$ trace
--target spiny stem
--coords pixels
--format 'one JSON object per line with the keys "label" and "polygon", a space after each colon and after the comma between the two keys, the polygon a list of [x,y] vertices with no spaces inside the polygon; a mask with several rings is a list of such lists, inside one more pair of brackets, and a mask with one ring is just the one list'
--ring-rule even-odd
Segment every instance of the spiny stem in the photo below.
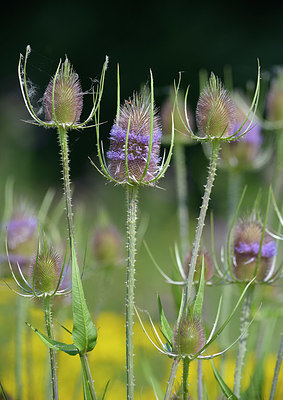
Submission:
{"label": "spiny stem", "polygon": [[188,382],[189,370],[189,366],[190,360],[186,357],[183,361],[183,382],[183,400],[189,400],[189,393],[188,386],[189,386]]}
{"label": "spiny stem", "polygon": [[199,359],[198,362],[198,368],[197,373],[198,371],[197,380],[198,396],[198,400],[202,400],[203,398],[203,393],[202,376],[202,360]]}
{"label": "spiny stem", "polygon": [[185,150],[185,146],[181,144],[175,143],[175,150],[173,155],[175,163],[176,179],[177,191],[178,209],[179,229],[180,235],[181,251],[182,261],[184,261],[186,254],[188,250],[189,242],[189,226],[188,199],[188,187],[186,173]]}
{"label": "spiny stem", "polygon": [[185,287],[182,294],[182,306],[180,309],[178,319],[178,326],[179,326],[185,314],[186,309],[189,302],[192,290],[193,280],[201,240],[203,228],[205,223],[205,219],[208,207],[211,192],[216,174],[217,161],[220,147],[220,141],[214,140],[212,143],[212,154],[211,156],[208,174],[207,181],[204,194],[197,225],[194,243],[193,245],[191,261],[188,277]]}
{"label": "spiny stem", "polygon": [[69,160],[69,156],[68,141],[67,132],[61,125],[58,129],[59,142],[61,151],[61,158],[62,168],[63,180],[65,200],[66,210],[67,225],[70,244],[70,248],[75,243],[74,232],[74,228],[72,208],[71,186],[70,177]]}
{"label": "spiny stem", "polygon": [[272,386],[270,394],[269,400],[274,400],[275,396],[276,388],[277,386],[280,369],[282,363],[283,355],[283,332],[281,335],[281,340],[279,349],[278,353],[275,367],[273,380],[272,382]]}
{"label": "spiny stem", "polygon": [[85,355],[80,355],[80,357],[82,368],[83,376],[83,380],[86,385],[87,386],[83,389],[89,393],[90,393],[91,397],[92,400],[97,400],[96,392],[95,391],[94,387],[93,380],[90,369],[89,365],[88,358],[87,354],[83,354]]}
{"label": "spiny stem", "polygon": [[168,400],[170,399],[173,388],[174,383],[178,367],[180,360],[176,358],[175,358],[172,364],[169,380],[168,381],[165,395],[164,400]]}
{"label": "spiny stem", "polygon": [[[57,372],[56,357],[56,353],[54,349],[49,348],[50,363],[51,371],[52,396],[52,400],[58,400],[58,387]],[[50,296],[46,296],[44,300],[44,306],[45,324],[47,335],[50,338],[54,339],[53,330],[51,307]]]}
{"label": "spiny stem", "polygon": [[17,395],[17,399],[20,400],[23,398],[23,386],[22,375],[23,367],[22,363],[23,357],[23,332],[25,324],[24,323],[26,319],[27,311],[27,302],[23,297],[19,296],[18,298],[17,311],[16,333],[15,348],[16,357],[15,370],[16,383]]}
{"label": "spiny stem", "polygon": [[236,366],[234,381],[234,392],[237,397],[240,397],[242,370],[244,363],[244,359],[246,354],[248,333],[247,331],[250,320],[250,315],[252,299],[253,289],[251,286],[247,292],[244,301],[241,318],[241,322],[240,333],[242,336],[239,342],[238,353],[237,355]]}
{"label": "spiny stem", "polygon": [[[67,131],[61,125],[58,129],[59,143],[60,144],[61,156],[62,169],[64,190],[66,209],[67,226],[71,252],[72,264],[77,264],[77,256],[75,245],[75,239],[72,206],[71,185],[70,178],[69,157],[69,153]],[[89,379],[90,392],[95,394],[94,384],[92,379]],[[90,370],[87,357],[84,358],[84,363],[90,374]],[[91,399],[95,400],[96,396],[94,395]],[[74,279],[75,274],[72,274],[72,279]],[[74,256],[76,259],[73,260]]]}
{"label": "spiny stem", "polygon": [[127,400],[132,400],[134,397],[134,383],[133,340],[133,327],[134,305],[135,268],[136,238],[137,201],[138,188],[134,186],[127,186],[127,246],[128,250],[127,269],[126,296],[126,359],[127,381]]}

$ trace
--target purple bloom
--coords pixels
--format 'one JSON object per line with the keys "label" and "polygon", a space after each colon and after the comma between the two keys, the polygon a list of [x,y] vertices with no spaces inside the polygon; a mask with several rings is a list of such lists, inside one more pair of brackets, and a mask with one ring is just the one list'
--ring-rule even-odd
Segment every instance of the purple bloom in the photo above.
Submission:
{"label": "purple bloom", "polygon": [[[136,183],[142,179],[142,182],[149,182],[154,179],[158,170],[160,158],[159,154],[161,138],[162,134],[160,120],[154,107],[152,134],[152,145],[149,163],[145,175],[143,174],[148,161],[150,141],[151,107],[150,98],[143,93],[139,95],[135,93],[132,99],[124,103],[120,110],[119,118],[115,122],[110,133],[110,148],[107,154],[109,171],[112,177],[120,183],[125,183],[129,181]],[[129,122],[130,120],[130,125],[127,146],[127,167],[126,164],[126,140]]]}
{"label": "purple bloom", "polygon": [[[260,243],[256,242],[250,243],[252,244],[242,242],[238,242],[235,246],[235,251],[241,254],[248,253],[249,253],[255,256],[258,256],[260,248]],[[263,243],[261,250],[261,256],[264,257],[272,257],[276,255],[277,253],[277,249],[276,242],[274,241],[269,241],[271,242]]]}
{"label": "purple bloom", "polygon": [[16,218],[9,221],[7,225],[7,238],[8,246],[9,250],[14,251],[16,250],[18,246],[26,242],[32,238],[37,228],[37,224],[38,222],[36,217],[30,216],[25,217]]}
{"label": "purple bloom", "polygon": [[[250,129],[245,135],[238,139],[239,141],[247,143],[256,146],[257,148],[261,146],[262,142],[262,139],[261,128],[260,124],[254,124],[248,129]],[[242,128],[240,132],[237,133],[236,138],[242,134],[245,129],[247,129],[250,122],[248,121],[247,121]],[[243,122],[244,121],[240,122],[237,122],[234,127],[234,131],[236,132],[241,126]]]}

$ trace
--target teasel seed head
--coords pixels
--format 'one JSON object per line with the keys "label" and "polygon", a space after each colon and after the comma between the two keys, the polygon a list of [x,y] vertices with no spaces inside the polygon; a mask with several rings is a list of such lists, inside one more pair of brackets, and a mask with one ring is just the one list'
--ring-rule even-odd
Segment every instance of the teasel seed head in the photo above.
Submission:
{"label": "teasel seed head", "polygon": [[[277,252],[277,247],[276,242],[268,233],[264,232],[261,250],[260,247],[263,231],[262,225],[253,217],[248,218],[250,219],[240,221],[234,230],[233,257],[233,273],[237,279],[244,281],[248,281],[252,279],[256,276],[257,281],[264,282],[269,275],[272,265],[273,259]],[[259,254],[260,253],[259,263],[257,262]]]}
{"label": "teasel seed head", "polygon": [[[131,183],[148,182],[155,178],[158,170],[160,158],[159,156],[161,137],[161,123],[155,105],[154,108],[152,123],[152,145],[149,163],[145,175],[144,173],[147,163],[151,138],[150,139],[151,121],[151,98],[145,91],[139,94],[134,93],[132,98],[125,102],[120,109],[119,117],[115,121],[110,133],[110,148],[107,154],[109,171],[113,179],[120,183]],[[127,133],[128,131],[127,152],[126,151],[126,143]]]}
{"label": "teasel seed head", "polygon": [[203,328],[202,324],[200,320],[185,316],[182,321],[180,327],[177,324],[174,330],[174,351],[179,354],[183,356],[187,356],[195,354],[204,346],[205,342],[205,337]]}
{"label": "teasel seed head", "polygon": [[60,67],[59,72],[50,81],[44,94],[43,100],[46,122],[55,122],[62,125],[69,126],[78,123],[81,115],[83,104],[83,95],[78,75],[74,71],[67,57]]}
{"label": "teasel seed head", "polygon": [[196,115],[197,126],[200,133],[203,137],[207,137],[208,139],[223,138],[229,137],[232,133],[235,121],[235,106],[229,94],[220,81],[212,72],[209,80],[202,91],[197,104]]}

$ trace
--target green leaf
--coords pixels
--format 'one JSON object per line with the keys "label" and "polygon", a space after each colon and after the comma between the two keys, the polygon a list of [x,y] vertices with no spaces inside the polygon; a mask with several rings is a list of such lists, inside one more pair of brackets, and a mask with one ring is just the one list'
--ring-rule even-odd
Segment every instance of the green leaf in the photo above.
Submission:
{"label": "green leaf", "polygon": [[85,298],[78,265],[75,251],[73,243],[71,244],[72,260],[72,299],[73,321],[73,328],[72,335],[74,342],[75,346],[79,349],[80,354],[84,354],[90,351],[95,347],[97,340],[97,331],[93,323],[89,312],[87,306]]}
{"label": "green leaf", "polygon": [[44,334],[39,331],[30,324],[26,322],[27,326],[28,326],[39,336],[43,343],[47,345],[50,348],[57,351],[62,351],[72,356],[79,354],[79,351],[75,344],[67,344],[50,338]]}
{"label": "green leaf", "polygon": [[204,277],[204,256],[202,256],[202,265],[200,277],[197,291],[193,304],[192,312],[193,316],[194,317],[198,319],[201,317],[203,303],[204,293],[205,282]]}
{"label": "green leaf", "polygon": [[110,381],[109,379],[108,382],[107,382],[102,396],[101,400],[105,400],[104,399],[109,385]]}
{"label": "green leaf", "polygon": [[212,360],[211,361],[213,369],[214,375],[223,393],[226,397],[228,399],[234,400],[238,400],[238,398],[227,385],[221,377],[216,368]]}
{"label": "green leaf", "polygon": [[165,316],[161,302],[159,295],[158,294],[158,299],[159,313],[161,328],[162,333],[165,338],[170,344],[172,347],[173,341],[173,332]]}

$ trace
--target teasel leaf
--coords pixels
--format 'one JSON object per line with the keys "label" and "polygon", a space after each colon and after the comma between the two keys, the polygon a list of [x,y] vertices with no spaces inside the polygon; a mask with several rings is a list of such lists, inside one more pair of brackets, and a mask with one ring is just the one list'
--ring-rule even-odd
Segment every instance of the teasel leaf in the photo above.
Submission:
{"label": "teasel leaf", "polygon": [[221,390],[228,400],[229,399],[234,400],[238,400],[238,398],[227,385],[222,378],[218,372],[214,364],[213,360],[211,360],[211,362],[213,369],[214,375],[221,389]]}
{"label": "teasel leaf", "polygon": [[164,312],[163,309],[160,297],[158,294],[158,299],[159,315],[160,319],[161,331],[164,337],[169,343],[172,347],[173,341],[173,332],[167,320]]}
{"label": "teasel leaf", "polygon": [[74,341],[75,346],[78,348],[81,355],[86,353],[90,351],[95,347],[97,340],[97,331],[92,321],[86,302],[83,289],[79,268],[73,243],[71,244],[72,260],[72,300],[73,322],[73,326],[72,337]]}
{"label": "teasel leaf", "polygon": [[44,344],[48,346],[50,348],[56,351],[62,351],[72,356],[79,354],[79,351],[75,344],[67,344],[48,337],[30,324],[31,323],[26,322],[27,326],[28,326],[37,334]]}
{"label": "teasel leaf", "polygon": [[108,389],[110,382],[110,380],[108,380],[105,386],[105,388],[101,398],[101,400],[104,400],[106,395],[106,393]]}
{"label": "teasel leaf", "polygon": [[200,319],[202,312],[203,301],[204,295],[205,280],[204,279],[204,256],[202,256],[202,264],[200,277],[198,287],[193,304],[192,311],[193,318],[195,318]]}

